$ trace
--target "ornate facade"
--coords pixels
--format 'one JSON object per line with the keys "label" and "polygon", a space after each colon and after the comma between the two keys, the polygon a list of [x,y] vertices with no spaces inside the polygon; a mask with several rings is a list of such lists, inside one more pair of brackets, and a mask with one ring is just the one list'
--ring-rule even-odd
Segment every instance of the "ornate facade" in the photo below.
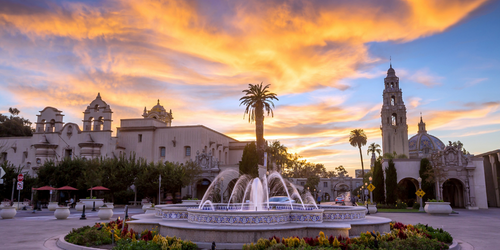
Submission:
{"label": "ornate facade", "polygon": [[[464,155],[460,147],[451,145],[445,146],[440,139],[427,133],[422,117],[418,125],[418,133],[408,140],[406,109],[402,99],[402,91],[399,85],[399,80],[391,64],[384,82],[383,103],[381,115],[382,145],[384,154],[389,153],[405,154],[409,158],[403,159],[393,159],[397,172],[397,181],[401,188],[408,192],[400,199],[416,200],[415,192],[419,186],[418,182],[421,159],[425,158],[429,159],[434,170],[436,197],[450,202],[453,207],[465,207],[469,209],[487,208],[484,168],[482,167],[483,159],[472,155]],[[388,168],[388,160],[383,160],[383,169]]]}
{"label": "ornate facade", "polygon": [[37,117],[34,135],[30,137],[14,137],[0,138],[0,163],[8,161],[15,165],[24,167],[24,172],[35,176],[38,168],[47,160],[59,161],[66,157],[81,157],[85,158],[104,157],[116,157],[122,154],[132,154],[150,161],[167,161],[184,163],[189,160],[198,161],[203,168],[203,172],[195,188],[185,188],[182,195],[186,195],[193,189],[193,196],[200,196],[220,171],[227,169],[237,169],[245,146],[249,142],[241,142],[221,133],[201,125],[189,126],[172,126],[172,111],[167,112],[158,100],[157,104],[149,111],[145,109],[142,118],[121,119],[115,138],[112,134],[112,109],[99,95],[87,106],[83,113],[83,126],[70,122],[65,123],[62,111],[52,107],[45,107]]}

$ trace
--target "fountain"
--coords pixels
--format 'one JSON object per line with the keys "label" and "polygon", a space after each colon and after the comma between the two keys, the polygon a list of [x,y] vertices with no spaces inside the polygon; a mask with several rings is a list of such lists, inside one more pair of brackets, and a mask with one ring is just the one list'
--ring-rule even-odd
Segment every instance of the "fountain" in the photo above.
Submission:
{"label": "fountain", "polygon": [[[132,216],[134,220],[129,222],[129,227],[137,231],[158,227],[160,234],[180,237],[197,243],[201,248],[214,241],[219,245],[226,244],[225,248],[236,248],[241,249],[242,244],[256,242],[260,238],[300,236],[301,237],[315,237],[321,230],[327,235],[357,236],[362,232],[371,231],[390,232],[390,219],[373,216],[365,216],[366,208],[362,207],[327,205],[317,205],[312,197],[307,191],[303,198],[295,186],[287,181],[278,173],[274,172],[260,178],[251,178],[245,175],[239,176],[238,171],[228,170],[220,173],[208,188],[199,205],[174,204],[170,205],[156,205],[154,214],[144,214]],[[235,177],[236,181],[227,203],[211,203],[221,195],[221,180]],[[290,201],[286,203],[269,202],[269,197],[274,195],[286,195]]]}

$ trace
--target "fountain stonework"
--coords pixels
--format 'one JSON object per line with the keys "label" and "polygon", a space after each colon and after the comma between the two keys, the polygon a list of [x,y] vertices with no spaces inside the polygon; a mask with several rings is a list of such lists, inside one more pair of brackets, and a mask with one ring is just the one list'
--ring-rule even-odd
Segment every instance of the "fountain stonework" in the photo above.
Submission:
{"label": "fountain stonework", "polygon": [[[216,242],[219,249],[240,249],[243,244],[254,242],[261,238],[298,236],[303,237],[316,237],[321,230],[327,235],[349,237],[358,236],[362,232],[371,231],[390,232],[390,219],[372,216],[366,216],[366,207],[323,205],[317,206],[312,198],[304,199],[309,203],[306,204],[293,184],[286,181],[277,173],[272,173],[268,176],[253,179],[246,176],[240,176],[235,184],[228,203],[212,203],[212,199],[217,199],[217,194],[222,193],[218,186],[218,178],[223,176],[234,175],[238,176],[238,172],[229,170],[220,173],[208,189],[199,205],[176,204],[170,205],[156,205],[154,214],[144,214],[131,216],[133,220],[128,222],[130,228],[136,231],[157,228],[161,235],[175,236],[197,243],[200,248],[209,248],[212,242]],[[270,195],[286,193],[290,199],[297,199],[300,203],[277,203],[269,202]]]}

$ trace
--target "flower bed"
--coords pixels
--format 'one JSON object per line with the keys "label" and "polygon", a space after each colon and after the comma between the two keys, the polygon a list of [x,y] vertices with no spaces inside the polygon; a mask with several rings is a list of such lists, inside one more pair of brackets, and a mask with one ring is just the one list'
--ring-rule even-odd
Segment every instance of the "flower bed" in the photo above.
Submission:
{"label": "flower bed", "polygon": [[155,250],[166,249],[193,250],[197,249],[197,245],[189,241],[184,241],[179,238],[159,235],[157,231],[144,230],[143,232],[136,232],[132,229],[128,230],[128,225],[122,220],[118,219],[115,221],[111,221],[107,223],[96,223],[93,227],[87,226],[72,230],[65,238],[66,241],[73,244],[97,248],[101,247],[109,249],[113,241],[112,234],[114,235],[115,246],[111,249],[118,250],[125,250],[144,249]]}
{"label": "flower bed", "polygon": [[296,237],[282,238],[273,237],[269,239],[259,239],[256,244],[253,243],[244,245],[242,250],[261,250],[316,249],[354,250],[375,249],[410,249],[435,250],[448,249],[453,240],[449,233],[440,229],[435,229],[426,225],[418,224],[414,226],[396,222],[391,224],[391,232],[383,235],[378,232],[371,232],[361,233],[360,237],[355,238],[343,237],[339,235],[338,237],[332,236],[328,237],[322,232],[314,238],[300,238]]}

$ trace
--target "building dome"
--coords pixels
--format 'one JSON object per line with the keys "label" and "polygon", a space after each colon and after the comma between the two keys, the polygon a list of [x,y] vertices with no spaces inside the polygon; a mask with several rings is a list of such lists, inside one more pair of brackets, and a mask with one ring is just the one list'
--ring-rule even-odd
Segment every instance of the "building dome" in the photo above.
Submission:
{"label": "building dome", "polygon": [[445,148],[445,144],[438,138],[432,135],[428,134],[425,128],[425,123],[423,123],[422,118],[419,124],[419,129],[418,133],[409,139],[409,144],[410,158],[413,158],[422,156],[424,157],[437,150],[442,150]]}
{"label": "building dome", "polygon": [[162,112],[166,112],[166,109],[161,105],[160,104],[158,99],[157,105],[156,105],[150,110],[153,112],[161,113]]}
{"label": "building dome", "polygon": [[150,110],[148,111],[145,106],[142,117],[147,118],[151,118],[159,120],[163,122],[165,122],[166,126],[171,126],[171,122],[173,118],[173,116],[172,111],[168,112],[166,110],[160,103],[158,99],[157,105],[156,105]]}
{"label": "building dome", "polygon": [[395,71],[392,67],[392,65],[391,65],[387,72],[387,77],[394,77],[396,76]]}

